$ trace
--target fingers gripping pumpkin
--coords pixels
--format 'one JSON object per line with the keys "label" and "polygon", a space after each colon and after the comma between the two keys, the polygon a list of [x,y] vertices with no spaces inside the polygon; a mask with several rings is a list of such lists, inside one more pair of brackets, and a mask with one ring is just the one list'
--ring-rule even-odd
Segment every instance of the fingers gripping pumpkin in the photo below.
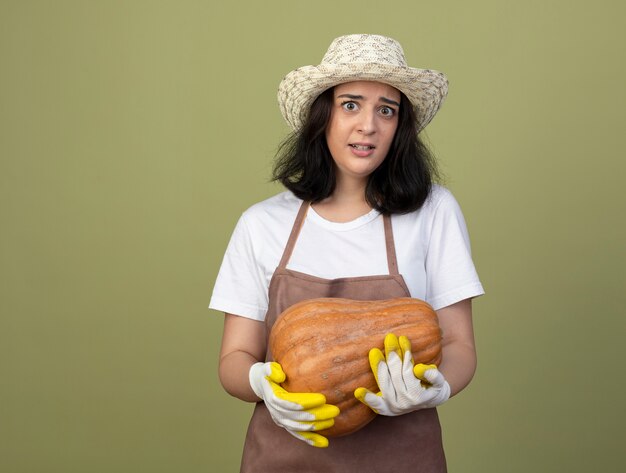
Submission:
{"label": "fingers gripping pumpkin", "polygon": [[441,333],[436,312],[424,301],[413,298],[399,298],[377,301],[360,301],[336,298],[322,298],[303,301],[290,307],[281,314],[273,327],[269,341],[270,350],[274,360],[280,363],[286,375],[283,387],[290,392],[318,392],[324,394],[328,404],[336,405],[341,411],[333,427],[319,432],[326,436],[339,436],[351,433],[363,427],[377,415],[354,397],[354,390],[360,386],[377,392],[377,385],[368,360],[369,350],[375,347],[383,349],[385,335],[391,332],[406,336],[410,342],[415,363],[439,364],[441,360]]}

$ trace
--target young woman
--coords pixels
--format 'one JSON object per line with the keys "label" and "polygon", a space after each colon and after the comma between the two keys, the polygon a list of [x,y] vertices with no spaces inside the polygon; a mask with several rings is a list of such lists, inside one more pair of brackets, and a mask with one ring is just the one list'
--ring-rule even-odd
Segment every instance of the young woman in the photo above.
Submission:
{"label": "young woman", "polygon": [[[279,102],[283,116],[294,131],[280,149],[273,174],[288,190],[249,208],[239,220],[228,247],[214,289],[210,307],[226,313],[219,368],[221,382],[228,393],[243,400],[257,403],[248,430],[241,467],[244,472],[307,472],[446,471],[440,427],[435,407],[463,389],[471,380],[476,364],[470,299],[484,293],[471,259],[468,235],[461,210],[449,191],[434,183],[437,168],[418,135],[436,113],[447,93],[447,80],[441,72],[407,67],[402,47],[392,38],[374,35],[352,35],[335,38],[319,66],[305,66],[289,73],[279,85]],[[286,393],[279,385],[285,374],[267,351],[267,338],[278,314],[299,301],[320,297],[337,297],[369,301],[410,296],[428,301],[437,312],[443,332],[443,361],[439,367],[414,366],[403,334],[388,335],[384,341],[388,356],[381,355],[377,363],[378,394],[359,388],[354,395],[380,415],[356,433],[329,440],[315,432],[330,427],[339,410],[318,393]]]}

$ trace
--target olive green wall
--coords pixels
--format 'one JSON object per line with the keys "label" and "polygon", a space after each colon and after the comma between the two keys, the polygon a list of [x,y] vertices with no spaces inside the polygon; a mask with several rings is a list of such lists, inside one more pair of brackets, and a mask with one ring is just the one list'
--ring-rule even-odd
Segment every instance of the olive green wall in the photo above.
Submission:
{"label": "olive green wall", "polygon": [[286,129],[275,102],[276,86],[285,73],[301,65],[318,63],[333,36],[366,31],[394,36],[403,44],[410,64],[445,71],[451,81],[449,99],[426,132],[468,221],[476,264],[488,294],[475,302],[475,320],[480,366],[472,387],[440,409],[452,472],[563,472],[616,471],[624,464],[623,446],[626,279],[624,161],[626,42],[623,1],[538,1],[246,1],[53,1],[0,0],[0,470],[4,472],[236,472],[250,406],[225,395],[215,374],[223,316],[206,309],[225,246],[238,216],[248,206],[281,190],[267,182],[273,154]]}

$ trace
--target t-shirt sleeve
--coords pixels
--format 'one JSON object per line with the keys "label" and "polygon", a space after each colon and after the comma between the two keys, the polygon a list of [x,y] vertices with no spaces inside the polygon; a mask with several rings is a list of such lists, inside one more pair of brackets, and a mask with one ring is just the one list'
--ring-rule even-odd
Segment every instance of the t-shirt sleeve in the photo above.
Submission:
{"label": "t-shirt sleeve", "polygon": [[434,203],[435,207],[431,221],[430,234],[425,262],[427,279],[426,300],[437,310],[465,299],[483,295],[484,291],[479,279],[471,256],[470,241],[465,221],[458,202],[449,191],[444,190],[439,201]]}
{"label": "t-shirt sleeve", "polygon": [[209,308],[257,320],[264,320],[267,309],[267,290],[264,273],[255,255],[250,232],[244,214],[239,220],[234,230],[228,245],[219,271],[217,276],[209,306]]}

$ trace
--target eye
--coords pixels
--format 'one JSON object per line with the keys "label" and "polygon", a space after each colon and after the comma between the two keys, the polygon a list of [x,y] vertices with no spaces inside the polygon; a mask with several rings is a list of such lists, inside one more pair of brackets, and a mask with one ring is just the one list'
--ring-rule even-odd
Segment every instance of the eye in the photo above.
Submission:
{"label": "eye", "polygon": [[383,106],[380,110],[380,112],[383,116],[387,117],[391,117],[394,116],[395,112],[395,109],[392,108],[387,106]]}
{"label": "eye", "polygon": [[356,103],[352,101],[346,101],[341,104],[342,108],[347,111],[353,111],[357,110],[358,107]]}

